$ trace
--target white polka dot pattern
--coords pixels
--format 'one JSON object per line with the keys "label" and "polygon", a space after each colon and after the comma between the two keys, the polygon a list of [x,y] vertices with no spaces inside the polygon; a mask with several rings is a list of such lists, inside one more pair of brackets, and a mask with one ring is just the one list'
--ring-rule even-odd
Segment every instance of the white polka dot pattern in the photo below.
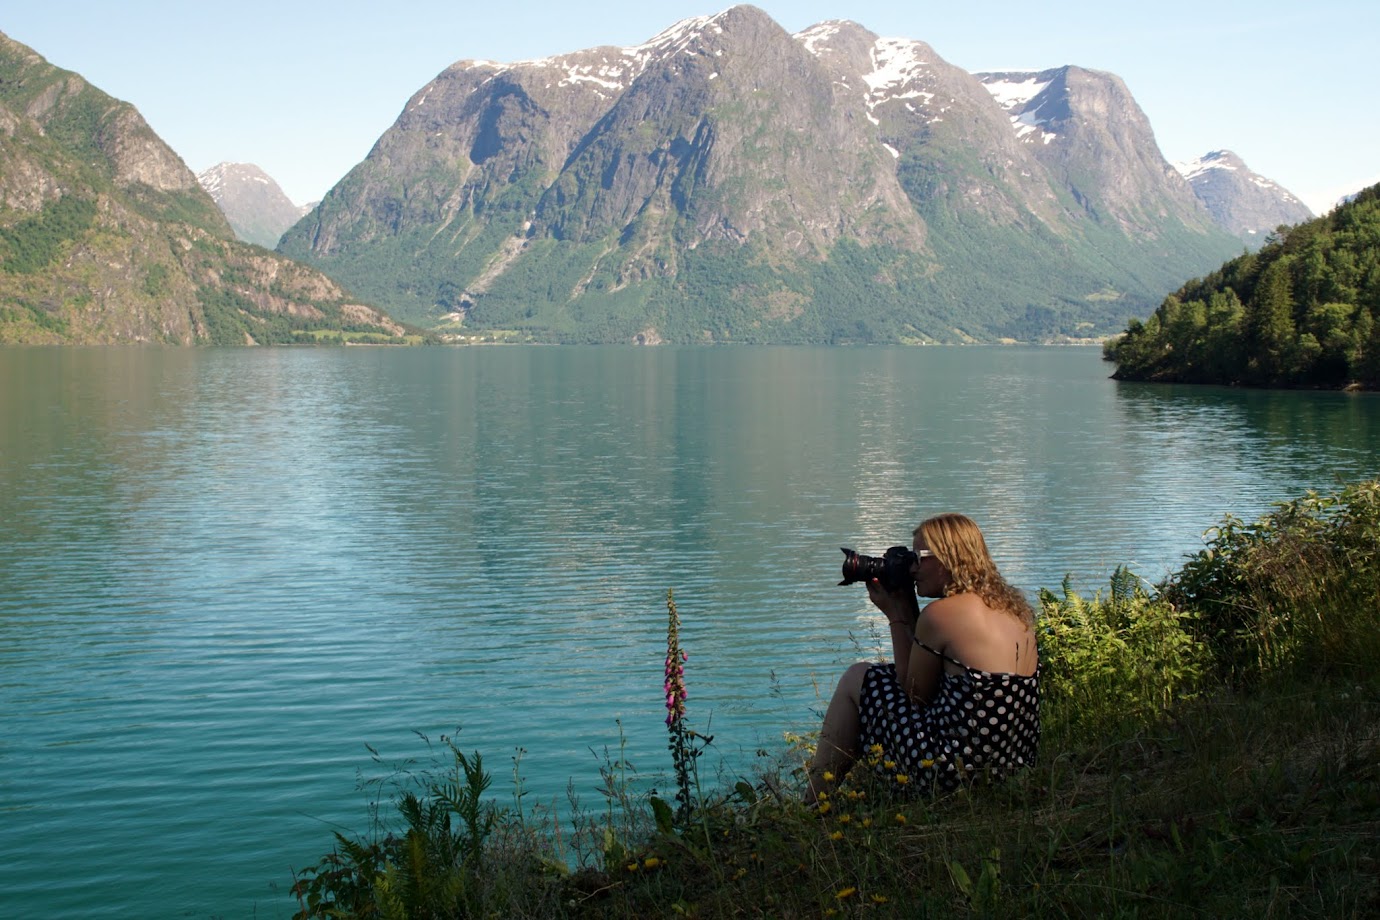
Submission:
{"label": "white polka dot pattern", "polygon": [[861,742],[864,752],[879,744],[890,767],[878,766],[879,772],[904,774],[919,790],[952,791],[967,777],[985,775],[998,779],[1034,763],[1040,735],[1038,675],[996,674],[967,668],[963,674],[944,674],[936,697],[927,706],[916,706],[902,690],[893,664],[877,664],[868,669],[860,698]]}

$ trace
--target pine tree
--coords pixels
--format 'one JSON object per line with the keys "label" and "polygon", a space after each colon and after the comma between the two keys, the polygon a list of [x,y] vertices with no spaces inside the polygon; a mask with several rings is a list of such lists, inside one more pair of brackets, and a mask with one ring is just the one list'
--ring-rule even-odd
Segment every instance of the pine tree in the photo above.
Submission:
{"label": "pine tree", "polygon": [[1294,305],[1288,258],[1280,258],[1269,265],[1263,273],[1247,313],[1249,337],[1255,351],[1260,382],[1267,385],[1287,383],[1295,373],[1296,329],[1293,317]]}
{"label": "pine tree", "polygon": [[1355,350],[1352,357],[1350,374],[1352,381],[1368,389],[1380,389],[1380,322],[1376,322],[1369,309],[1360,309],[1354,329]]}

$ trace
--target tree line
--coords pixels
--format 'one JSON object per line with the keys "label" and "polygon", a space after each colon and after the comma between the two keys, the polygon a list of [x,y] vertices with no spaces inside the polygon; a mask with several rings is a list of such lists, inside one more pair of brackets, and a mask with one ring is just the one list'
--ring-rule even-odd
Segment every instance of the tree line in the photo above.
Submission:
{"label": "tree line", "polygon": [[1192,280],[1166,299],[1146,321],[1131,320],[1124,334],[1106,344],[1103,355],[1117,364],[1116,379],[1289,388],[1341,388],[1380,389],[1380,187],[1366,189],[1322,218],[1276,231],[1258,253],[1243,254],[1202,279]]}

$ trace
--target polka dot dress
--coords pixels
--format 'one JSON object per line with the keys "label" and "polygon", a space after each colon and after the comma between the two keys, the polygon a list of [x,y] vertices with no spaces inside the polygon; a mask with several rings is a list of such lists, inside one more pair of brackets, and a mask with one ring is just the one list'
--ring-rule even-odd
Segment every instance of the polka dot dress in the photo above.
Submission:
{"label": "polka dot dress", "polygon": [[861,742],[865,759],[880,746],[882,754],[875,769],[884,774],[905,776],[918,790],[950,792],[965,779],[985,775],[999,779],[1034,763],[1040,737],[1038,674],[1028,676],[987,672],[965,667],[962,674],[943,673],[936,697],[926,706],[916,706],[902,690],[893,664],[875,664],[867,671],[860,698]]}

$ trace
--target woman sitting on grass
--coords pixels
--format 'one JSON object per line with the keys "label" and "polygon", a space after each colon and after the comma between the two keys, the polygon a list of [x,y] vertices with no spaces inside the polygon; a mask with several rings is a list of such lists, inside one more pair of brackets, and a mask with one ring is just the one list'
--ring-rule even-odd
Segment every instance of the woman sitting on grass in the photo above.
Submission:
{"label": "woman sitting on grass", "polygon": [[[963,515],[947,514],[925,520],[913,533],[913,548],[919,559],[912,567],[914,590],[887,591],[875,579],[868,582],[869,597],[890,622],[895,664],[860,662],[849,667],[840,680],[826,712],[816,753],[809,770],[808,805],[833,789],[863,752],[874,755],[879,768],[899,782],[927,791],[951,791],[966,777],[989,775],[997,779],[1034,762],[1039,738],[1038,664],[1033,611],[1020,592],[1000,577],[978,525]],[[920,610],[916,595],[938,598]]]}

